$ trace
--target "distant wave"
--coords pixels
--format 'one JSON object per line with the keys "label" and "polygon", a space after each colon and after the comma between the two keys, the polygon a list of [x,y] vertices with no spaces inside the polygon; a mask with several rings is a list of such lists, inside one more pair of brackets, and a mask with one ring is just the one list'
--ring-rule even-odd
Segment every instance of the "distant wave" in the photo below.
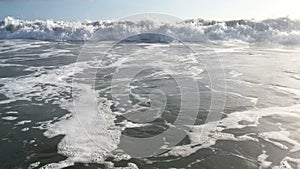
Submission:
{"label": "distant wave", "polygon": [[[169,36],[182,41],[192,42],[203,41],[206,39],[213,41],[228,41],[233,40],[249,42],[267,42],[283,44],[300,44],[300,21],[292,20],[288,18],[284,18],[270,19],[261,21],[247,20],[219,21],[211,21],[200,19],[195,19],[185,20],[181,22],[172,24],[168,23],[157,22],[149,20],[139,21],[113,21],[81,22],[68,22],[47,20],[45,21],[27,21],[15,19],[11,17],[7,17],[2,21],[0,21],[0,39],[34,39],[41,40],[64,41],[87,41],[92,39],[94,33],[97,32],[97,40],[124,40],[124,38],[143,33],[148,33],[146,42],[147,41],[153,42],[151,35],[153,35],[155,39],[159,39],[159,43],[163,39],[169,40],[173,38],[159,38],[155,35],[150,33],[156,33]],[[130,41],[141,41],[141,39],[135,39],[131,38]],[[135,36],[139,38],[143,36]]]}

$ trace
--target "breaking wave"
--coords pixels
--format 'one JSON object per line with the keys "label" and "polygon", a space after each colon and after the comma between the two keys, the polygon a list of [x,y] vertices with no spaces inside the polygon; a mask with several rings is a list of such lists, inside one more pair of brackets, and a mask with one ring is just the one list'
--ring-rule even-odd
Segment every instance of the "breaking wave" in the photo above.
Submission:
{"label": "breaking wave", "polygon": [[[149,33],[145,41],[152,42],[158,39],[158,43],[165,39],[168,43],[172,38],[160,38],[153,34],[154,40],[152,38],[151,33],[156,33],[163,35],[167,35],[179,40],[189,42],[195,42],[208,40],[215,41],[228,41],[232,40],[237,41],[252,42],[267,42],[283,44],[300,44],[300,21],[284,18],[270,19],[261,21],[247,20],[219,21],[211,21],[200,19],[194,19],[186,20],[172,24],[153,21],[149,20],[135,21],[108,21],[86,22],[69,22],[48,20],[44,21],[29,21],[21,20],[10,17],[6,17],[3,21],[0,21],[0,39],[32,39],[41,40],[64,41],[87,41],[92,39],[95,32],[97,32],[97,40],[121,40],[136,34]],[[130,39],[134,41],[143,41],[143,39]]]}

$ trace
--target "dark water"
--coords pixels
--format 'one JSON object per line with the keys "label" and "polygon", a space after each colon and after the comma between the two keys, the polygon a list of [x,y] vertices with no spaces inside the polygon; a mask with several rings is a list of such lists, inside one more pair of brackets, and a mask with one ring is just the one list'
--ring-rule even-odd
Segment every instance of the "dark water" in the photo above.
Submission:
{"label": "dark water", "polygon": [[[0,168],[38,168],[43,166],[47,168],[114,168],[118,167],[145,168],[260,168],[269,168],[276,167],[297,168],[300,164],[299,124],[300,114],[300,85],[299,48],[295,47],[230,43],[213,44],[213,51],[211,45],[203,44],[182,44],[124,43],[112,45],[107,42],[92,44],[19,40],[1,40],[0,45],[0,86],[1,90],[0,99]],[[213,128],[206,141],[201,140],[201,127],[210,125],[204,123],[212,107],[212,95],[219,92],[215,88],[222,89],[222,83],[212,84],[224,77],[219,75],[220,69],[224,72],[226,86],[225,99],[218,97],[217,103],[225,103],[222,112],[218,112],[221,118],[217,128]],[[125,136],[137,138],[151,138],[161,134],[165,137],[147,144],[141,141],[135,142],[128,141]],[[89,96],[89,89],[95,90],[97,103],[100,108],[98,114],[93,114],[92,100]],[[80,120],[87,133],[81,131],[76,115]],[[169,145],[164,152],[155,148]],[[160,155],[147,156],[147,152],[156,152]],[[123,158],[121,154],[130,154],[133,158]],[[78,110],[74,115],[74,99]],[[206,66],[217,65],[214,67],[206,68]],[[103,137],[95,136],[101,133]],[[169,134],[164,133],[171,129]],[[218,65],[220,59],[222,66]]]}

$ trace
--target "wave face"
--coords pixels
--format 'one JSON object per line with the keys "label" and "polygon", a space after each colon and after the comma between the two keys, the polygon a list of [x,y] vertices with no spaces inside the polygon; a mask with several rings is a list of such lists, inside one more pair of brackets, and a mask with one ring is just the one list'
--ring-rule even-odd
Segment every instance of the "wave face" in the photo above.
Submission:
{"label": "wave face", "polygon": [[[270,19],[261,21],[245,20],[223,21],[209,21],[201,19],[197,19],[185,20],[174,24],[158,22],[148,20],[140,21],[113,21],[81,22],[69,22],[46,20],[48,21],[27,21],[15,19],[11,17],[7,17],[2,21],[0,21],[0,39],[32,39],[41,40],[64,41],[87,41],[93,39],[93,34],[97,32],[97,40],[123,40],[128,37],[138,34],[147,33],[155,33],[172,37],[181,41],[191,42],[206,41],[207,39],[213,41],[227,41],[231,40],[249,42],[267,42],[283,44],[300,44],[300,21],[292,20],[288,18],[284,18]],[[160,43],[162,39],[166,39],[168,43],[170,39],[163,37],[159,38],[153,34],[154,40],[151,40],[151,36],[147,37],[147,41],[154,42],[157,38]],[[139,42],[144,40],[142,39],[136,39]]]}

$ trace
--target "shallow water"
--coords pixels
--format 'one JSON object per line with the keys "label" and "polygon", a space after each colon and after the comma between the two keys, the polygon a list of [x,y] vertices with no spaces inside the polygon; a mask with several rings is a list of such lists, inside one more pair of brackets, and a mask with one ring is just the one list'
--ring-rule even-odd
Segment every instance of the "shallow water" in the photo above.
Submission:
{"label": "shallow water", "polygon": [[[0,168],[38,168],[43,166],[47,168],[60,168],[65,167],[76,168],[111,168],[118,167],[139,168],[232,168],[297,168],[300,164],[300,139],[299,135],[300,103],[300,67],[299,48],[295,46],[281,46],[269,44],[252,44],[237,42],[220,42],[212,44],[194,43],[124,43],[103,42],[93,43],[57,42],[25,40],[0,40],[0,100],[0,152]],[[206,122],[207,117],[215,107],[222,106],[225,102],[224,108],[219,112],[220,118],[216,127],[214,121]],[[202,128],[208,128],[210,132],[207,139],[202,139]],[[214,94],[223,93],[215,89],[225,89],[225,98],[219,97],[213,98]],[[224,76],[226,85],[221,83]],[[211,105],[217,103],[221,105]]]}

